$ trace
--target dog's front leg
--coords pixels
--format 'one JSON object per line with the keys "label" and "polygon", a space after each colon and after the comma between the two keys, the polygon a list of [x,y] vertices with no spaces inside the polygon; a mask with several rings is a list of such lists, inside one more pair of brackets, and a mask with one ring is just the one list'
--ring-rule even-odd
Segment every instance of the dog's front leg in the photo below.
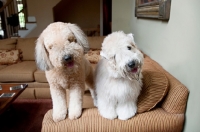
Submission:
{"label": "dog's front leg", "polygon": [[65,119],[66,117],[67,112],[66,97],[66,93],[65,89],[62,88],[56,85],[50,85],[50,90],[52,98],[53,104],[53,120],[56,122],[58,122]]}
{"label": "dog's front leg", "polygon": [[70,87],[69,94],[69,113],[68,115],[69,119],[77,119],[79,116],[80,118],[80,116],[82,112],[82,102],[83,94],[85,86],[84,83],[82,83],[78,82],[80,83],[75,84],[77,83],[71,85]]}

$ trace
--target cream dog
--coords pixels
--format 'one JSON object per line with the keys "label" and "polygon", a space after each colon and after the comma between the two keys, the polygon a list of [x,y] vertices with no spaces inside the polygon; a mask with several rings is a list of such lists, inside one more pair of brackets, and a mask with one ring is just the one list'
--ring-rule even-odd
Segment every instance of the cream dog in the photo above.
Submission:
{"label": "cream dog", "polygon": [[138,49],[135,44],[134,39],[132,34],[126,34],[120,31],[121,32],[115,32],[107,36],[104,40],[102,44],[102,49],[100,53],[103,58],[98,62],[97,67],[95,73],[95,88],[97,100],[95,101],[99,111],[102,116],[106,118],[111,119],[118,118],[122,120],[126,120],[134,116],[137,111],[137,99],[140,93],[142,84],[142,76],[141,71],[143,63],[143,55]]}
{"label": "cream dog", "polygon": [[36,57],[36,62],[39,68],[45,71],[46,77],[49,83],[53,104],[53,120],[56,122],[66,119],[67,110],[66,99],[66,89],[69,89],[69,100],[68,117],[71,119],[76,119],[81,116],[82,110],[82,99],[85,88],[85,81],[90,88],[94,87],[93,86],[93,72],[89,62],[84,57],[84,53],[89,49],[89,45],[86,37],[82,30],[74,24],[58,22],[49,25],[41,34],[38,39],[36,43],[35,53]]}

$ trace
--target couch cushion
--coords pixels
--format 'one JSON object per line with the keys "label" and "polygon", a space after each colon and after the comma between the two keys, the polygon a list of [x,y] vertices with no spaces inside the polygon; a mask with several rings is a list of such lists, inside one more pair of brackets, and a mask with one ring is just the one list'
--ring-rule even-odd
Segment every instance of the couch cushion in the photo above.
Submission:
{"label": "couch cushion", "polygon": [[15,49],[17,41],[17,39],[12,38],[14,39],[9,38],[11,39],[6,39],[0,40],[0,49],[8,50],[13,49]]}
{"label": "couch cushion", "polygon": [[35,80],[34,77],[34,71],[36,71],[36,65],[35,61],[24,61],[22,62],[8,66],[0,70],[0,82],[31,82]]}
{"label": "couch cushion", "polygon": [[16,49],[21,49],[23,57],[22,60],[35,60],[35,42],[37,38],[35,37],[31,38],[19,38],[16,46]]}
{"label": "couch cushion", "polygon": [[138,108],[137,112],[140,113],[151,110],[153,108],[162,100],[168,91],[168,80],[165,74],[162,72],[158,70],[152,65],[151,65],[145,61],[147,60],[145,59],[142,73],[143,75],[143,85],[142,90],[138,98]]}
{"label": "couch cushion", "polygon": [[90,109],[83,109],[83,111],[81,117],[75,120],[70,120],[67,115],[67,118],[62,121],[55,123],[53,120],[53,116],[52,118],[53,113],[52,109],[47,112],[44,117],[42,124],[42,128],[41,132],[181,132],[183,128],[184,120],[184,114],[170,114],[166,112],[162,109],[161,108],[140,114],[139,114],[128,120],[124,121],[118,119],[110,120],[107,119],[102,117],[99,113],[97,109],[98,108],[92,108]]}
{"label": "couch cushion", "polygon": [[47,80],[45,74],[45,72],[38,69],[34,72],[34,77],[36,82],[39,82],[44,83],[45,82],[46,84]]}
{"label": "couch cushion", "polygon": [[8,66],[6,65],[0,65],[0,70]]}
{"label": "couch cushion", "polygon": [[18,50],[0,50],[0,64],[5,64],[3,65],[8,64],[14,64],[20,61],[20,51]]}

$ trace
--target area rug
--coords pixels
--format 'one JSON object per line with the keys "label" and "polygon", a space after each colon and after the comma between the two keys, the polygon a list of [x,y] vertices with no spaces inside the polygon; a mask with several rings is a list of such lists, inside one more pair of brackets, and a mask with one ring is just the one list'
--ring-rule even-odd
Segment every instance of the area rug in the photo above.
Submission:
{"label": "area rug", "polygon": [[42,127],[42,121],[45,114],[49,109],[52,109],[52,103],[51,99],[16,99],[8,110],[1,115],[0,116],[0,132],[40,132]]}

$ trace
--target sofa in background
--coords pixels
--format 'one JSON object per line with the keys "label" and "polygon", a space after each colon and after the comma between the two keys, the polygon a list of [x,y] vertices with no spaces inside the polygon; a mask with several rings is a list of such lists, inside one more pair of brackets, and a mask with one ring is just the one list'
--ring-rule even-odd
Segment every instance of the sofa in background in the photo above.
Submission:
{"label": "sofa in background", "polygon": [[[9,38],[11,39],[0,40],[0,51],[5,51],[11,54],[12,54],[12,51],[19,50],[18,54],[13,55],[18,57],[18,59],[16,59],[10,58],[4,55],[4,53],[0,52],[0,62],[1,64],[3,60],[3,64],[0,65],[0,84],[17,83],[18,84],[26,83],[28,84],[28,88],[26,88],[24,92],[20,95],[20,98],[30,98],[34,99],[41,98],[50,98],[50,95],[49,86],[46,80],[44,72],[37,69],[35,61],[34,51],[35,49],[35,42],[37,38]],[[7,60],[14,60],[12,61],[5,61]]]}
{"label": "sofa in background", "polygon": [[[26,83],[29,85],[28,86],[25,90],[19,97],[20,98],[35,99],[44,99],[48,98],[49,99],[51,98],[50,93],[49,85],[47,81],[45,76],[45,72],[38,69],[35,62],[35,43],[37,39],[37,37],[32,37],[34,38],[12,38],[8,39],[0,40],[0,84],[8,84],[12,83],[19,84]],[[88,40],[91,45],[92,42],[94,46],[92,48],[96,49],[96,48],[100,47],[101,44],[104,38],[105,37],[88,37]]]}
{"label": "sofa in background", "polygon": [[[141,132],[145,131],[152,132],[177,132],[182,131],[184,123],[186,106],[188,94],[188,89],[180,82],[165,70],[156,62],[148,56],[144,54],[143,79],[143,85],[141,93],[138,99],[138,112],[136,116],[126,121],[122,121],[117,119],[113,120],[109,120],[104,118],[99,115],[97,108],[94,107],[90,93],[86,90],[83,100],[83,112],[80,118],[72,121],[67,118],[65,120],[55,123],[52,118],[52,110],[50,110],[45,114],[42,125],[42,132],[80,131],[91,132],[97,131],[102,132],[124,131],[129,132]],[[49,86],[43,71],[37,69],[34,56],[35,44],[36,38],[19,38],[13,39],[0,40],[0,84],[9,83],[28,83],[28,88],[21,94],[20,98],[41,99],[39,98],[47,99],[51,98],[50,93]],[[99,53],[96,49],[100,49],[104,37],[88,37],[89,44],[91,49],[86,56],[92,64],[94,68],[98,60]],[[4,59],[6,55],[8,58]],[[68,90],[66,90],[67,94],[68,96]]]}

